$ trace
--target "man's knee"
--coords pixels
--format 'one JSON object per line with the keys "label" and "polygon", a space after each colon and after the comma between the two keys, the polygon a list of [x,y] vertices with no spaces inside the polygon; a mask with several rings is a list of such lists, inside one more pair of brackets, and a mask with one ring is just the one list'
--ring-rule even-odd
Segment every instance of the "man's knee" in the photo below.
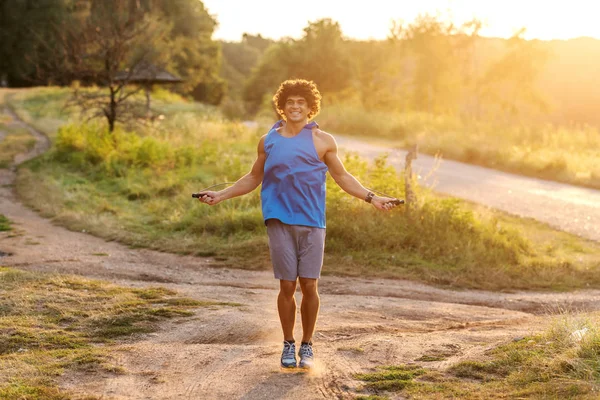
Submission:
{"label": "man's knee", "polygon": [[318,294],[318,290],[317,279],[301,278],[299,279],[302,292],[304,296],[316,295]]}
{"label": "man's knee", "polygon": [[296,289],[296,281],[294,281],[280,280],[280,294],[285,297],[287,298],[291,298],[294,296]]}

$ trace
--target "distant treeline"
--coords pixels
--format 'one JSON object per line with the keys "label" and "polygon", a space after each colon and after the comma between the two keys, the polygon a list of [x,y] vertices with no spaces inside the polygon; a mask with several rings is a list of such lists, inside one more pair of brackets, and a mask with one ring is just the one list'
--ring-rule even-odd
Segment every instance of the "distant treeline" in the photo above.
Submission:
{"label": "distant treeline", "polygon": [[547,41],[523,39],[524,29],[508,39],[488,38],[478,35],[482,25],[477,19],[458,27],[436,16],[424,15],[409,24],[396,24],[391,27],[389,39],[380,41],[358,41],[345,39],[338,23],[327,19],[309,23],[301,39],[268,40],[259,36],[245,35],[240,42],[222,42],[223,62],[220,74],[228,81],[229,97],[235,111],[246,110],[250,115],[267,106],[269,97],[283,78],[296,77],[314,79],[326,95],[326,101],[351,101],[369,110],[374,109],[393,112],[414,111],[449,114],[478,119],[494,119],[504,123],[517,121],[591,124],[600,126],[600,91],[594,83],[600,68],[600,40],[589,38]]}
{"label": "distant treeline", "polygon": [[600,126],[600,92],[595,84],[600,65],[600,40],[583,38],[566,41],[530,41],[523,39],[524,29],[508,39],[483,38],[479,34],[482,24],[476,20],[457,26],[438,16],[424,15],[409,23],[391,24],[389,39],[378,41],[358,41],[345,38],[339,24],[329,18],[308,22],[301,39],[270,40],[260,36],[245,34],[239,42],[221,42],[211,39],[219,16],[211,16],[200,0],[1,0],[0,5],[0,84],[15,87],[39,85],[71,85],[75,80],[84,84],[108,85],[118,75],[118,71],[132,69],[142,58],[184,79],[184,83],[173,86],[173,90],[202,102],[220,104],[229,115],[248,118],[263,110],[268,110],[270,97],[282,80],[295,77],[315,80],[326,95],[325,102],[344,102],[370,110],[448,114],[470,119],[492,119],[501,122],[528,121],[548,121],[560,123],[586,123]]}

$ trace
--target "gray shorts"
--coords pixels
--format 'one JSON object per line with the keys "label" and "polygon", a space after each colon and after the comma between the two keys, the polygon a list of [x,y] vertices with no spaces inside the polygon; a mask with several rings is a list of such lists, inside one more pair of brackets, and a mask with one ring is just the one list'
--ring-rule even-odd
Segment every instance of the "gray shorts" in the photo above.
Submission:
{"label": "gray shorts", "polygon": [[325,233],[325,229],[313,227],[294,225],[287,225],[276,219],[269,219],[267,222],[267,229],[271,259],[273,266],[275,279],[295,281],[298,277],[316,279],[320,278],[321,269],[323,264]]}

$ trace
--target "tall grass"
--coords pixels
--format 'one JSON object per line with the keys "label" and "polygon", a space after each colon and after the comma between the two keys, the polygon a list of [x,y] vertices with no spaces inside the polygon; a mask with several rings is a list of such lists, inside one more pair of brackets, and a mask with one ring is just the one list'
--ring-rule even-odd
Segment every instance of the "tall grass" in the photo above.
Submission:
{"label": "tall grass", "polygon": [[[111,135],[99,125],[66,125],[58,131],[53,149],[46,157],[30,164],[31,173],[22,172],[19,188],[26,188],[43,174],[47,183],[34,191],[18,189],[22,196],[56,220],[76,229],[84,229],[108,238],[123,241],[132,245],[200,255],[217,255],[231,265],[249,268],[268,268],[266,242],[258,192],[212,207],[199,204],[190,197],[190,193],[219,181],[233,181],[247,172],[255,157],[254,152],[261,130],[252,131],[240,124],[193,119],[196,130],[184,129],[189,123],[178,120],[181,136],[169,130],[155,132],[144,137],[120,130]],[[388,213],[378,212],[363,202],[347,195],[329,178],[327,204],[328,228],[326,273],[405,277],[461,287],[501,288],[506,287],[549,287],[549,276],[560,275],[561,263],[551,263],[537,267],[527,261],[532,248],[526,238],[493,220],[482,220],[456,200],[436,198],[424,190],[418,195],[422,200],[414,218],[410,219],[400,210]],[[353,154],[345,158],[346,167],[369,187],[403,198],[403,180],[383,157],[370,165]],[[56,193],[41,197],[37,190]],[[576,275],[585,273],[574,268]]]}
{"label": "tall grass", "polygon": [[411,112],[395,113],[370,110],[351,104],[334,104],[325,107],[319,116],[320,123],[330,132],[381,138],[393,141],[399,146],[407,146],[418,143],[420,151],[431,154],[441,154],[443,158],[452,159],[532,176],[596,188],[600,188],[600,149],[598,145],[599,129],[583,125],[557,126],[547,123],[523,123],[519,125],[508,125],[503,121],[486,121],[464,120],[450,116]]}
{"label": "tall grass", "polygon": [[[223,142],[245,143],[250,150],[258,139],[258,133],[252,133],[235,124],[222,124],[217,145],[213,135],[203,132],[215,127],[210,121],[195,138],[189,131],[186,139],[164,139],[164,134],[143,137],[130,133],[120,131],[110,134],[96,125],[70,125],[60,128],[50,157],[72,171],[84,171],[102,186],[107,186],[127,200],[140,202],[140,216],[146,216],[146,225],[154,225],[165,234],[172,230],[200,235],[211,235],[226,238],[264,232],[257,194],[212,208],[197,204],[188,198],[186,205],[179,203],[179,217],[170,223],[163,219],[167,209],[173,211],[175,199],[192,191],[187,182],[189,171],[207,171],[206,166],[212,165],[213,176],[222,176],[228,181],[234,180],[246,171],[251,160],[250,155],[245,156],[243,150],[229,149]],[[380,254],[416,254],[422,263],[432,262],[444,264],[449,268],[474,268],[481,263],[490,266],[518,265],[520,254],[527,250],[527,242],[516,233],[497,229],[477,220],[473,213],[462,209],[456,200],[436,200],[432,198],[421,205],[416,222],[410,221],[401,213],[379,214],[361,202],[347,196],[330,178],[328,184],[329,196],[328,200],[330,235],[328,253],[338,255],[346,255],[350,252],[369,253],[374,249]],[[402,196],[403,181],[383,158],[370,167],[356,157],[348,157],[345,164],[367,185]],[[112,202],[112,213],[117,215],[126,210],[113,210],[119,202]],[[355,222],[348,230],[347,219]],[[221,151],[221,165],[215,165]],[[208,186],[209,181],[204,181],[201,185]]]}
{"label": "tall grass", "polygon": [[[102,124],[68,124],[59,129],[51,152],[21,168],[17,184],[17,192],[29,204],[57,222],[78,230],[84,229],[97,235],[132,245],[188,254],[215,255],[224,264],[236,267],[259,269],[269,269],[267,244],[258,191],[211,207],[197,203],[189,194],[216,183],[235,181],[249,170],[256,157],[256,144],[267,127],[249,128],[243,124],[224,120],[209,109],[181,102],[173,105],[171,114],[140,132],[132,132],[119,128],[111,136]],[[446,285],[492,289],[515,288],[568,288],[600,284],[597,261],[593,258],[576,266],[566,257],[547,257],[546,250],[517,232],[522,226],[511,227],[496,216],[483,218],[457,200],[439,198],[424,190],[419,191],[420,202],[414,217],[409,219],[400,208],[388,213],[379,212],[367,204],[344,193],[332,180],[327,180],[327,211],[328,225],[325,273],[409,278]],[[368,187],[403,198],[403,180],[383,157],[370,165],[355,155],[348,155],[344,161],[347,169]],[[585,243],[580,251],[591,251]]]}

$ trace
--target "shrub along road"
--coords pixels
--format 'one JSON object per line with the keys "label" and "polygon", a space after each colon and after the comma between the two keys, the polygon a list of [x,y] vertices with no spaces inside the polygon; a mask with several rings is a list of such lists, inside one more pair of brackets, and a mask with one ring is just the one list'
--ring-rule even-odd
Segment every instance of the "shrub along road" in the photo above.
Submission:
{"label": "shrub along road", "polygon": [[[321,282],[322,310],[315,339],[317,367],[307,374],[281,373],[278,367],[281,338],[275,303],[278,285],[269,272],[213,268],[211,259],[176,255],[136,249],[56,226],[19,203],[11,189],[15,173],[9,169],[0,169],[0,211],[13,222],[13,231],[0,233],[0,250],[8,255],[0,258],[1,265],[34,271],[68,273],[107,280],[123,286],[138,287],[161,286],[197,299],[239,303],[243,306],[197,310],[195,317],[165,324],[157,333],[135,336],[114,346],[112,363],[123,369],[118,373],[92,370],[66,374],[59,379],[61,388],[77,396],[137,399],[209,399],[236,398],[253,399],[276,398],[295,399],[352,398],[360,384],[354,374],[367,371],[376,366],[411,363],[432,353],[445,355],[419,364],[442,370],[460,360],[478,358],[490,347],[542,329],[546,323],[545,312],[574,306],[580,309],[598,309],[600,291],[581,291],[574,293],[490,293],[479,291],[450,291],[411,282],[394,280],[324,277]],[[18,159],[24,160],[44,150],[47,146],[42,143],[29,154]]]}
{"label": "shrub along road", "polygon": [[[419,154],[417,160],[413,162],[413,172],[421,177],[419,184],[433,189],[437,192],[464,199],[504,211],[517,216],[531,218],[567,232],[589,239],[600,242],[600,191],[566,184],[521,176],[449,160],[437,160],[431,156]],[[406,151],[394,149],[383,144],[369,144],[353,138],[336,135],[336,139],[341,148],[357,153],[361,156],[370,159],[387,153],[389,162],[400,170],[404,168],[404,162]]]}

